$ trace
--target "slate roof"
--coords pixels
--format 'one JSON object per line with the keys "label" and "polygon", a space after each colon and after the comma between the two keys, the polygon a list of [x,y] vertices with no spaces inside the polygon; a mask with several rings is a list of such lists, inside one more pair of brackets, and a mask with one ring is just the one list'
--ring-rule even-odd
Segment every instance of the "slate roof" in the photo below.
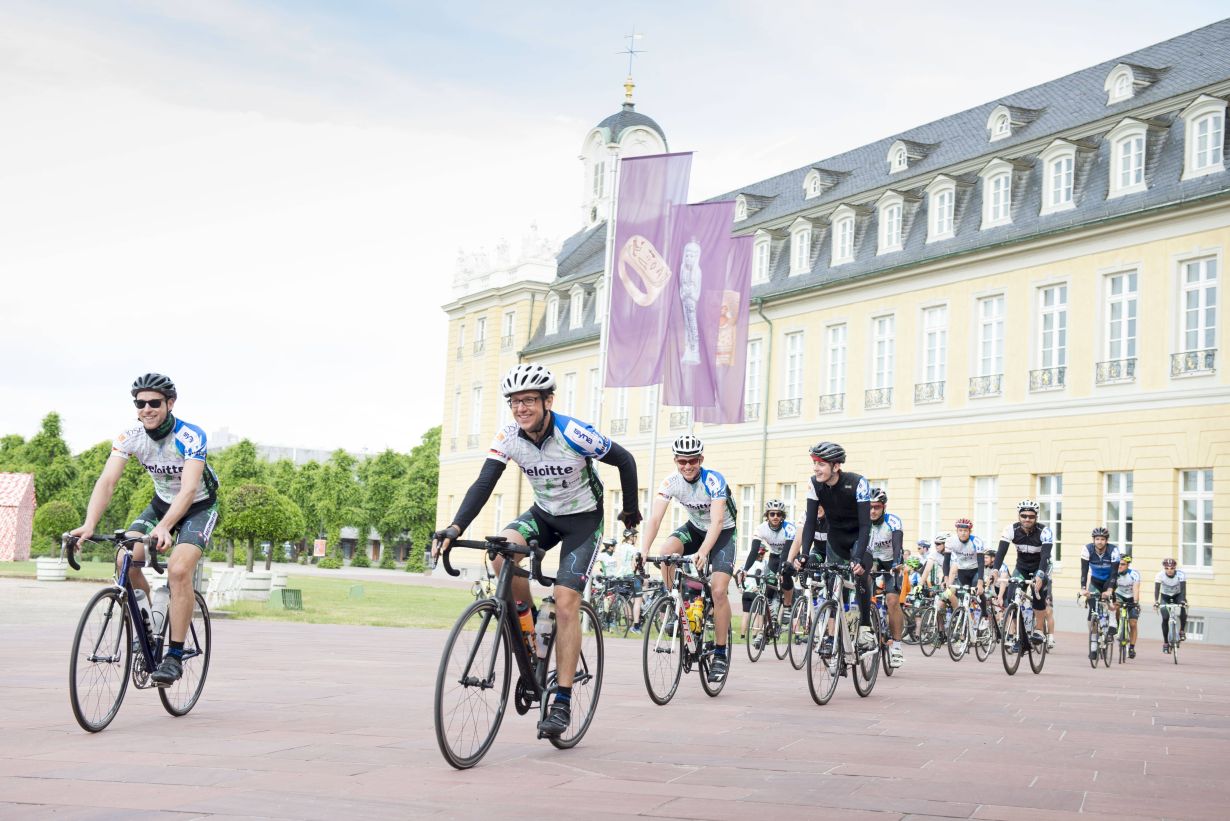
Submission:
{"label": "slate roof", "polygon": [[626,102],[619,111],[607,117],[595,127],[599,130],[606,130],[606,142],[617,142],[624,131],[635,126],[642,126],[656,131],[666,144],[666,136],[662,128],[651,118],[635,110],[634,103]]}
{"label": "slate roof", "polygon": [[[743,193],[749,202],[749,218],[733,224],[733,232],[746,235],[765,228],[772,238],[769,281],[752,286],[752,298],[774,296],[1060,231],[1166,205],[1230,193],[1230,171],[1182,181],[1185,136],[1179,103],[1205,88],[1230,80],[1230,23],[1228,19],[1025,90],[726,193],[709,200],[730,200]],[[867,205],[886,189],[917,195],[942,172],[959,178],[954,238],[926,244],[928,198],[906,207],[902,250],[877,256],[878,219],[873,209],[857,220],[855,260],[830,268],[832,233],[821,218],[839,204]],[[1146,191],[1108,200],[1110,149],[1104,134],[1136,110],[1175,98],[1175,109],[1153,116],[1147,147]],[[1077,152],[1074,209],[1041,217],[1042,171],[1036,153],[1061,136],[1089,148]],[[981,230],[982,187],[969,171],[997,158],[1015,163],[1010,224]],[[567,240],[561,253],[557,284],[602,272],[605,224],[599,224]],[[811,272],[789,277],[788,227],[799,215],[814,218]],[[1127,63],[1152,82],[1129,99],[1107,106],[1104,84],[1111,69]],[[991,112],[999,105],[1033,116],[1010,136],[991,142],[986,126]],[[527,353],[598,335],[589,309],[585,326],[570,333],[544,336],[542,324],[526,349]],[[888,151],[897,140],[925,145],[929,150],[905,171],[889,174]],[[804,197],[804,178],[813,167],[835,172],[836,183],[811,200]],[[1104,121],[1096,134],[1074,141],[1072,135]],[[598,253],[581,260],[580,248],[597,247]],[[953,167],[964,167],[961,175],[952,174]]]}

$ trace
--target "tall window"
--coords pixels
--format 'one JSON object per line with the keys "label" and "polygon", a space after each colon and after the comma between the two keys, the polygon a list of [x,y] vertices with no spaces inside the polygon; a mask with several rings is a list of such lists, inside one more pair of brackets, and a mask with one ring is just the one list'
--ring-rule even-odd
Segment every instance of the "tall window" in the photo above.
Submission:
{"label": "tall window", "polygon": [[1062,509],[1063,479],[1062,474],[1046,474],[1038,476],[1037,491],[1037,498],[1040,505],[1038,522],[1051,526],[1054,546],[1053,557],[1057,561],[1062,559]]}
{"label": "tall window", "polygon": [[1010,173],[1004,172],[991,177],[988,181],[989,197],[989,219],[994,224],[1010,221],[1011,177]]}
{"label": "tall window", "polygon": [[461,386],[455,388],[453,404],[453,409],[452,426],[451,431],[453,436],[460,435],[461,401]]}
{"label": "tall window", "polygon": [[563,408],[567,409],[569,413],[574,412],[576,396],[577,376],[575,372],[565,373],[561,398]]}
{"label": "tall window", "polygon": [[803,384],[803,350],[804,335],[802,331],[785,334],[785,378],[783,399],[801,399]]}
{"label": "tall window", "polygon": [[601,322],[605,315],[607,306],[606,287],[606,283],[605,279],[600,279],[595,287],[594,307],[595,309],[595,320]]}
{"label": "tall window", "polygon": [[754,253],[752,279],[755,282],[766,282],[769,278],[770,241],[766,238],[756,240],[754,248]]}
{"label": "tall window", "polygon": [[1181,562],[1185,567],[1202,568],[1211,568],[1213,555],[1213,471],[1209,469],[1181,470],[1180,485],[1180,522]]}
{"label": "tall window", "polygon": [[515,311],[508,311],[503,314],[502,336],[507,337],[513,337],[515,330]]}
{"label": "tall window", "polygon": [[919,480],[919,527],[922,534],[927,538],[931,538],[939,532],[940,488],[940,478],[925,478]]}
{"label": "tall window", "polygon": [[845,393],[846,385],[847,353],[847,325],[843,323],[827,327],[826,393],[836,395]]}
{"label": "tall window", "polygon": [[493,528],[492,533],[499,533],[508,523],[504,517],[504,499],[503,494],[494,494],[493,499]]}
{"label": "tall window", "polygon": [[932,231],[933,239],[940,239],[952,235],[954,230],[955,192],[954,188],[944,188],[932,194]]}
{"label": "tall window", "polygon": [[584,291],[580,288],[575,288],[570,295],[570,305],[569,312],[570,328],[574,329],[580,327],[582,323],[584,308]]}
{"label": "tall window", "polygon": [[901,249],[902,243],[902,203],[895,202],[886,205],[881,209],[880,253]]}
{"label": "tall window", "polygon": [[[756,488],[752,485],[742,485],[739,489],[740,504],[739,509],[739,521],[745,523],[737,529],[743,536],[743,546],[745,551],[749,551],[756,526],[760,519],[756,506]],[[743,567],[741,563],[735,567]]]}
{"label": "tall window", "polygon": [[645,388],[642,394],[642,416],[651,418],[657,413],[658,385],[652,385]]}
{"label": "tall window", "polygon": [[1110,361],[1136,358],[1137,317],[1137,272],[1126,272],[1108,276],[1106,283],[1106,312],[1107,324],[1105,354],[1105,358]]}
{"label": "tall window", "polygon": [[614,390],[614,407],[612,419],[627,419],[627,399],[628,397],[627,388],[621,387]]}
{"label": "tall window", "polygon": [[762,381],[761,374],[762,364],[761,359],[762,343],[761,339],[748,340],[745,367],[745,391],[744,400],[746,405],[759,405],[761,401],[761,389]]}
{"label": "tall window", "polygon": [[1142,133],[1122,138],[1115,146],[1116,164],[1115,162],[1117,189],[1128,189],[1144,184],[1145,137]]}
{"label": "tall window", "polygon": [[946,380],[947,317],[947,306],[936,306],[924,309],[923,314],[924,338],[924,382],[941,382]]}
{"label": "tall window", "polygon": [[1105,524],[1110,532],[1110,541],[1123,549],[1130,550],[1133,543],[1133,472],[1109,472],[1104,475],[1104,496]]}
{"label": "tall window", "polygon": [[797,524],[798,520],[797,518],[796,503],[797,496],[796,491],[796,484],[792,483],[784,483],[779,485],[779,497],[784,504],[786,509],[786,519],[791,522]]}
{"label": "tall window", "polygon": [[485,341],[486,333],[486,326],[487,322],[486,317],[478,317],[476,320],[475,342],[481,342]]}
{"label": "tall window", "polygon": [[1192,170],[1197,171],[1215,167],[1220,168],[1223,164],[1224,138],[1224,113],[1218,112],[1201,117],[1194,122],[1191,129],[1194,138]]}
{"label": "tall window", "polygon": [[460,356],[461,349],[464,349],[466,342],[466,325],[463,323],[458,326],[458,345],[459,351],[458,356]]}
{"label": "tall window", "polygon": [[838,219],[833,226],[834,240],[833,238],[832,264],[836,265],[853,260],[854,217],[850,216]]}
{"label": "tall window", "polygon": [[994,539],[997,532],[997,505],[998,493],[996,476],[981,476],[974,479],[974,516],[975,532],[981,534],[984,539],[988,541]]}
{"label": "tall window", "polygon": [[1209,257],[1183,263],[1183,348],[1184,352],[1216,348],[1217,263],[1217,258]]}
{"label": "tall window", "polygon": [[589,419],[594,422],[600,417],[599,408],[601,401],[602,391],[599,376],[599,372],[597,368],[591,368],[589,372],[590,398],[589,407]]}
{"label": "tall window", "polygon": [[1073,155],[1065,155],[1050,161],[1048,172],[1048,203],[1051,209],[1057,209],[1069,205],[1073,202],[1074,179],[1073,175],[1074,159]]}
{"label": "tall window", "polygon": [[557,294],[553,293],[547,298],[545,324],[545,332],[552,335],[558,331],[559,313],[559,298]]}
{"label": "tall window", "polygon": [[611,492],[611,502],[608,508],[610,519],[608,526],[608,533],[612,536],[619,538],[624,528],[623,524],[619,520],[619,516],[623,509],[623,494],[621,490],[616,490]]}
{"label": "tall window", "polygon": [[472,389],[472,401],[471,414],[470,435],[476,435],[481,432],[482,416],[482,398],[483,388],[475,385]]}
{"label": "tall window", "polygon": [[1002,294],[978,300],[979,342],[978,376],[987,376],[1003,373],[1004,332],[1004,298]]}
{"label": "tall window", "polygon": [[892,314],[872,319],[873,337],[873,354],[874,388],[885,388],[892,387],[894,372],[895,344],[895,318]]}
{"label": "tall window", "polygon": [[1066,283],[1042,288],[1039,293],[1040,328],[1039,345],[1039,367],[1046,369],[1066,366],[1067,294]]}
{"label": "tall window", "polygon": [[797,274],[809,271],[811,267],[810,262],[812,230],[808,227],[795,230],[791,237],[791,249],[792,253],[791,274]]}

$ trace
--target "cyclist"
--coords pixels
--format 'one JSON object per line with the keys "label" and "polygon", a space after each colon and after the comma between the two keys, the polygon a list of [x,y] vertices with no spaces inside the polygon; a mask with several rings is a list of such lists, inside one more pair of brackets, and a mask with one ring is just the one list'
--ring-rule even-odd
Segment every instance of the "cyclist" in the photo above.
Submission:
{"label": "cyclist", "polygon": [[[1014,595],[1015,587],[1027,574],[1034,574],[1034,579],[1030,587],[1030,591],[1036,623],[1033,639],[1037,641],[1045,641],[1048,651],[1054,648],[1048,600],[1047,570],[1050,566],[1053,538],[1050,527],[1038,523],[1037,518],[1040,507],[1039,503],[1029,498],[1017,503],[1018,521],[1005,527],[998,545],[994,568],[999,572],[1010,547],[1016,547],[1016,562],[1012,580],[1008,587],[1009,595]],[[997,604],[1002,608],[1005,591],[1001,590]],[[1010,652],[1020,651],[1019,647],[1009,648]]]}
{"label": "cyclist", "polygon": [[[140,424],[123,432],[113,442],[111,453],[91,494],[84,524],[70,533],[81,539],[90,539],[112,497],[129,456],[135,456],[154,481],[155,496],[129,527],[128,536],[152,535],[157,539],[156,552],[172,551],[167,564],[168,585],[171,595],[169,610],[171,628],[168,652],[149,678],[159,687],[169,686],[181,677],[183,649],[194,606],[193,573],[219,519],[217,500],[218,478],[207,462],[207,441],[203,429],[175,417],[171,412],[177,399],[177,388],[168,376],[149,372],[135,380],[130,388]],[[145,546],[135,545],[128,580],[148,598],[151,590],[140,568],[144,566]]]}
{"label": "cyclist", "polygon": [[822,440],[809,450],[813,465],[813,476],[809,482],[803,535],[799,542],[800,555],[793,547],[789,559],[799,570],[805,565],[815,537],[819,509],[823,508],[828,529],[825,560],[829,563],[849,563],[853,574],[860,617],[860,627],[857,649],[863,651],[876,649],[870,618],[870,588],[868,571],[872,562],[870,550],[871,515],[870,511],[871,493],[869,484],[863,476],[842,470],[847,452],[837,443]]}
{"label": "cyclist", "polygon": [[983,575],[984,564],[983,553],[985,548],[981,539],[972,534],[972,521],[967,518],[960,518],[954,522],[955,536],[945,538],[945,549],[949,559],[946,565],[946,588],[945,597],[949,605],[954,611],[958,605],[954,583],[975,588],[975,595],[985,610]]}
{"label": "cyclist", "polygon": [[[510,406],[514,421],[497,432],[477,480],[468,490],[453,520],[433,547],[433,559],[467,528],[487,501],[510,459],[519,465],[533,488],[534,503],[499,534],[510,542],[524,546],[533,538],[545,550],[561,544],[561,555],[555,584],[557,688],[555,699],[537,730],[545,736],[560,736],[570,725],[571,690],[580,649],[580,601],[590,574],[603,527],[603,486],[592,463],[595,459],[618,468],[625,505],[618,518],[630,529],[638,525],[636,464],[631,454],[588,424],[553,411],[555,379],[547,367],[523,362],[510,369],[501,381],[501,392]],[[513,578],[513,598],[526,602],[531,601],[528,578]],[[497,557],[494,563],[497,573],[503,560]]]}
{"label": "cyclist", "polygon": [[787,619],[792,602],[794,583],[794,568],[785,559],[789,552],[789,547],[796,538],[796,527],[786,519],[785,503],[777,499],[770,499],[765,502],[765,519],[754,531],[750,550],[744,568],[745,573],[761,545],[768,549],[767,572],[779,573],[783,607],[782,611],[783,619]]}
{"label": "cyclist", "polygon": [[767,548],[762,542],[758,547],[751,549],[742,569],[737,572],[736,581],[742,591],[742,605],[744,616],[740,637],[744,638],[746,634],[747,620],[746,615],[750,612],[751,606],[758,592],[758,579],[765,574],[767,566]]}
{"label": "cyclist", "polygon": [[[1086,597],[1088,608],[1087,621],[1093,619],[1094,597],[1099,595],[1104,599],[1109,599],[1113,591],[1113,578],[1119,562],[1120,554],[1118,547],[1109,543],[1109,528],[1100,526],[1093,528],[1091,535],[1092,541],[1083,548],[1081,560],[1081,595]],[[1096,658],[1096,647],[1090,650],[1090,659]]]}
{"label": "cyclist", "polygon": [[[724,680],[728,667],[726,643],[731,620],[731,610],[728,595],[730,581],[734,571],[736,510],[730,489],[721,473],[703,467],[703,443],[695,435],[685,434],[674,440],[672,448],[677,471],[662,481],[654,501],[644,543],[647,547],[652,545],[671,500],[677,500],[687,512],[688,520],[667,537],[660,555],[694,555],[697,569],[710,565],[716,639],[714,660],[708,672],[710,683]],[[669,565],[662,565],[663,581],[668,588],[672,585],[674,568]]]}
{"label": "cyclist", "polygon": [[1127,554],[1121,557],[1114,580],[1115,598],[1112,602],[1112,611],[1118,613],[1121,607],[1126,611],[1130,629],[1128,655],[1131,660],[1137,656],[1135,646],[1138,635],[1138,626],[1141,579],[1140,574],[1131,568],[1132,556]]}
{"label": "cyclist", "polygon": [[922,556],[921,590],[926,594],[934,594],[933,606],[936,612],[936,629],[939,637],[944,638],[944,618],[947,612],[944,606],[944,600],[941,594],[949,563],[949,557],[945,550],[945,543],[948,537],[948,533],[942,532],[935,536],[933,542]]}
{"label": "cyclist", "polygon": [[[1163,569],[1155,576],[1154,599],[1154,609],[1158,610],[1161,604],[1182,604],[1180,614],[1180,641],[1186,641],[1187,606],[1186,595],[1186,580],[1184,572],[1177,569],[1176,559],[1167,558],[1162,561]],[[1162,612],[1163,653],[1168,653],[1172,650],[1168,640],[1169,634],[1169,610]]]}
{"label": "cyclist", "polygon": [[635,530],[625,529],[622,542],[616,551],[617,563],[616,572],[620,578],[625,578],[631,581],[632,589],[633,625],[631,632],[639,634],[641,609],[643,594],[643,558],[635,542],[636,534]]}
{"label": "cyclist", "polygon": [[902,590],[903,546],[903,533],[901,520],[894,514],[886,514],[887,492],[880,488],[871,488],[870,493],[870,530],[869,537],[873,571],[891,571],[892,575],[882,578],[892,642],[889,655],[889,665],[894,668],[902,667],[904,660],[901,644],[903,614],[900,607],[900,598]]}
{"label": "cyclist", "polygon": [[605,537],[602,542],[602,548],[596,559],[597,571],[596,575],[604,577],[608,580],[613,580],[619,576],[619,561],[615,554],[615,549],[618,541],[613,537]]}

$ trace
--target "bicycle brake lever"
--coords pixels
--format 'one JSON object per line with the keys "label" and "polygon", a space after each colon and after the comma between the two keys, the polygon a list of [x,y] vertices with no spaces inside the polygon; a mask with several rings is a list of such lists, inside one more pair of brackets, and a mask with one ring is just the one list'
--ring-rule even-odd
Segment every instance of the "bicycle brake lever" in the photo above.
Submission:
{"label": "bicycle brake lever", "polygon": [[80,566],[75,557],[76,548],[78,543],[78,538],[67,533],[62,535],[62,556],[66,555],[69,565],[76,571],[80,571]]}
{"label": "bicycle brake lever", "polygon": [[157,574],[164,574],[164,566],[158,561],[157,540],[154,536],[144,536],[141,540],[146,547],[146,553],[151,566]]}

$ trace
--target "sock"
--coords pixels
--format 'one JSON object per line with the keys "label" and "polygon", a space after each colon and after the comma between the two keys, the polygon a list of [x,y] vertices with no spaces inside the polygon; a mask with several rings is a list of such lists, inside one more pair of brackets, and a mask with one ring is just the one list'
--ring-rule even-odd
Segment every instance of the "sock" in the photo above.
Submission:
{"label": "sock", "polygon": [[727,647],[723,645],[715,646],[715,657],[725,659],[727,655]]}
{"label": "sock", "polygon": [[171,641],[167,656],[182,659],[183,653],[184,642],[180,641],[179,642]]}
{"label": "sock", "polygon": [[572,686],[567,687],[559,686],[557,689],[555,699],[555,703],[560,704],[570,704]]}
{"label": "sock", "polygon": [[893,640],[891,645],[893,649],[895,649],[899,648],[901,643],[897,640]]}

